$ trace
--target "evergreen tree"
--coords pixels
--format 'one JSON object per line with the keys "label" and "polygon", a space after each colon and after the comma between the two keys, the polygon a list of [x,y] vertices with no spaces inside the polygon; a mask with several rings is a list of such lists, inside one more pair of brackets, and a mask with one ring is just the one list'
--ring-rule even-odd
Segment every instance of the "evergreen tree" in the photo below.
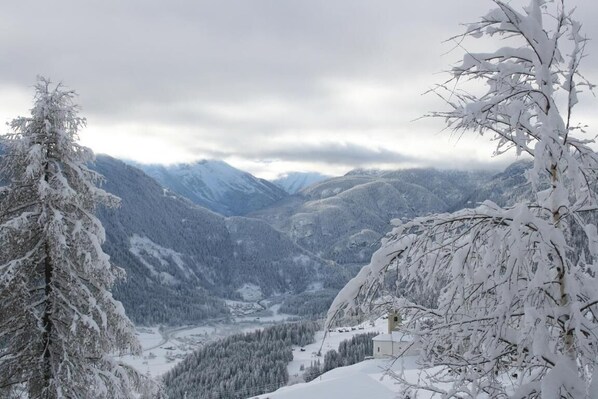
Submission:
{"label": "evergreen tree", "polygon": [[307,367],[303,375],[304,381],[309,382],[319,377],[323,372],[319,358],[318,360],[314,361],[312,361],[309,367]]}
{"label": "evergreen tree", "polygon": [[130,368],[116,362],[112,353],[139,352],[140,348],[135,336],[133,325],[126,316],[122,305],[112,297],[109,289],[116,280],[123,277],[123,270],[112,265],[100,246],[105,239],[103,227],[93,213],[97,205],[116,206],[119,199],[96,187],[102,177],[85,166],[95,158],[91,150],[78,144],[78,132],[85,124],[85,119],[78,116],[78,108],[73,102],[75,93],[58,85],[53,87],[48,79],[38,78],[34,106],[29,117],[20,117],[10,122],[11,132],[2,137],[5,153],[1,160],[0,173],[8,179],[8,186],[0,188],[0,311],[0,396],[6,397],[21,389],[32,399],[89,398],[129,398],[138,376]]}

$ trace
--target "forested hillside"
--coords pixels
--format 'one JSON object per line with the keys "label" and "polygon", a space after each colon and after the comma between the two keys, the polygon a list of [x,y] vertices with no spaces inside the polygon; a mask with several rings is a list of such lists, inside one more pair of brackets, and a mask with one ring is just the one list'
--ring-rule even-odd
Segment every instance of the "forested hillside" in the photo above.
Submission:
{"label": "forested hillside", "polygon": [[397,171],[355,170],[342,177],[329,179],[308,187],[297,194],[268,208],[248,215],[265,220],[277,229],[286,233],[299,245],[325,258],[343,264],[363,264],[368,262],[372,254],[378,247],[381,237],[390,230],[392,219],[409,220],[417,216],[446,211],[462,204],[476,190],[491,179],[492,174],[488,172],[466,172],[429,169],[410,169]]}
{"label": "forested hillside", "polygon": [[189,356],[164,376],[165,391],[170,399],[195,398],[193,399],[245,398],[275,390],[288,382],[287,364],[293,359],[291,346],[302,346],[313,342],[315,333],[319,328],[316,323],[297,323],[275,326],[249,333],[234,335],[222,340],[207,345]]}
{"label": "forested hillside", "polygon": [[265,298],[275,292],[303,292],[311,283],[332,284],[338,289],[340,271],[330,262],[324,261],[296,245],[284,234],[275,230],[263,221],[238,217],[228,219],[198,206],[158,185],[154,180],[138,169],[110,157],[99,156],[95,168],[106,177],[105,189],[122,198],[121,208],[111,210],[100,209],[99,214],[107,233],[106,252],[128,272],[127,281],[116,288],[115,294],[123,303],[129,315],[135,322],[144,324],[167,323],[174,324],[195,322],[210,317],[227,317],[228,311],[221,298],[241,299],[238,289],[247,283],[256,284]]}
{"label": "forested hillside", "polygon": [[373,356],[373,339],[378,333],[355,334],[352,338],[342,341],[339,345],[338,350],[329,350],[324,356],[323,362],[319,360],[312,363],[304,372],[304,378],[307,383],[324,373],[339,367],[343,367],[359,363],[369,356]]}

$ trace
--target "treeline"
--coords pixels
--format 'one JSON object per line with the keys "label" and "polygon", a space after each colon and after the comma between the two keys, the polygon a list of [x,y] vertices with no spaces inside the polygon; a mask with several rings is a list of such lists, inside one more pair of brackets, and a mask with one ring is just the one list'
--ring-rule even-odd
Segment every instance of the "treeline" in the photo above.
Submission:
{"label": "treeline", "polygon": [[276,390],[288,382],[287,364],[293,359],[292,346],[304,346],[314,342],[315,333],[320,327],[316,322],[305,322],[275,326],[249,333],[234,335],[222,340],[209,344],[194,352],[164,376],[163,382],[166,394],[171,399],[226,399],[244,398]]}
{"label": "treeline", "polygon": [[279,311],[286,314],[311,317],[321,316],[325,315],[337,294],[338,294],[338,290],[332,289],[325,289],[315,292],[306,292],[286,298],[281,305]]}
{"label": "treeline", "polygon": [[323,363],[318,360],[312,363],[305,371],[303,376],[305,381],[308,382],[318,377],[322,374],[335,368],[347,366],[358,363],[364,360],[366,356],[373,356],[373,343],[372,338],[379,334],[377,333],[366,333],[356,335],[349,339],[342,341],[339,345],[338,350],[331,350],[326,353],[324,357]]}

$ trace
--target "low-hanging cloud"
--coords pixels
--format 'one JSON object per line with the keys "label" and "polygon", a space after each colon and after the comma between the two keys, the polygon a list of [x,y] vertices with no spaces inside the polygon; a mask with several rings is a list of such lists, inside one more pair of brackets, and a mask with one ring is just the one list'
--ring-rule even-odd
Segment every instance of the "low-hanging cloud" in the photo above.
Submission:
{"label": "low-hanging cloud", "polygon": [[295,145],[275,148],[266,148],[246,151],[238,150],[233,153],[222,151],[213,151],[211,155],[216,158],[224,158],[232,156],[236,156],[248,159],[255,159],[264,162],[278,161],[295,162],[299,161],[304,162],[325,163],[333,165],[354,166],[366,166],[384,164],[391,164],[412,163],[418,160],[410,156],[394,151],[382,148],[371,148],[352,143],[323,142],[325,143],[309,144],[299,143]]}

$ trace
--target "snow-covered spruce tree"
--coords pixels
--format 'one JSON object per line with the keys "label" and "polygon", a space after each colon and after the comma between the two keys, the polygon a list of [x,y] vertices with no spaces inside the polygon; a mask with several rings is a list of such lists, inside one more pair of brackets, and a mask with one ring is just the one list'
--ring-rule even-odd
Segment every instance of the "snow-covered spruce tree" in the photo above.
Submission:
{"label": "snow-covered spruce tree", "polygon": [[4,153],[1,162],[1,175],[8,180],[8,185],[0,189],[0,397],[9,397],[20,391],[31,399],[90,398],[128,398],[139,377],[132,369],[115,361],[111,355],[117,352],[138,352],[140,348],[135,336],[133,325],[126,316],[122,305],[114,299],[108,290],[117,279],[123,276],[122,270],[110,264],[109,258],[100,248],[105,238],[101,222],[92,214],[97,204],[114,206],[119,203],[117,198],[96,187],[102,177],[85,165],[94,159],[91,150],[78,144],[78,131],[85,123],[73,101],[75,93],[60,86],[53,87],[47,79],[39,78],[35,88],[35,101],[30,117],[19,117],[10,123],[11,131],[2,138]]}
{"label": "snow-covered spruce tree", "polygon": [[[448,103],[449,111],[431,114],[443,118],[459,135],[468,130],[492,138],[497,144],[497,155],[511,150],[533,158],[533,167],[527,174],[531,193],[529,201],[504,209],[489,201],[473,209],[418,218],[395,228],[384,240],[368,266],[339,293],[329,312],[329,320],[342,311],[369,303],[391,270],[401,288],[394,302],[407,315],[405,325],[421,346],[423,367],[427,376],[418,383],[397,376],[409,389],[426,389],[439,397],[477,398],[585,398],[598,396],[598,291],[597,276],[598,236],[595,222],[598,157],[588,145],[592,142],[577,137],[584,130],[575,123],[573,111],[582,88],[590,87],[578,70],[587,40],[580,34],[580,25],[565,8],[564,1],[531,0],[528,6],[520,10],[510,3],[494,0],[495,7],[477,23],[469,24],[463,37],[501,39],[505,46],[487,53],[466,53],[461,63],[452,69],[452,78],[435,90]],[[432,291],[436,293],[435,305],[429,306],[412,300]]]}

